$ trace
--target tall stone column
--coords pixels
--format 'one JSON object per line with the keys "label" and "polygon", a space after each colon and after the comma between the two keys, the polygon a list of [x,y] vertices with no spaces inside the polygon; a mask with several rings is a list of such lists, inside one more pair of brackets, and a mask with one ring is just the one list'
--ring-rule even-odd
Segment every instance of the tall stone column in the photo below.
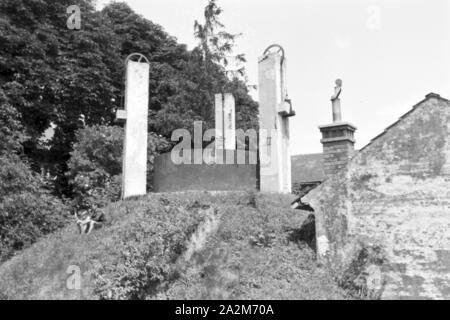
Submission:
{"label": "tall stone column", "polygon": [[[259,111],[260,115],[259,119],[260,131],[259,148],[260,170],[260,191],[272,192],[291,193],[291,159],[289,145],[289,117],[294,116],[290,101],[287,96],[286,81],[286,60],[284,56],[284,50],[280,47],[275,45],[268,48],[264,54],[259,60]],[[269,52],[273,48],[279,48],[278,52]]]}
{"label": "tall stone column", "polygon": [[235,120],[235,99],[231,93],[227,93],[223,95],[224,102],[223,104],[224,122],[225,150],[235,150],[236,148]]}
{"label": "tall stone column", "polygon": [[215,129],[216,133],[215,140],[215,148],[216,150],[220,149],[224,149],[224,124],[223,103],[223,98],[222,94],[216,94],[215,97]]}
{"label": "tall stone column", "polygon": [[[123,155],[122,190],[122,198],[146,194],[147,168],[147,149],[148,129],[147,125],[148,119],[149,87],[149,64],[147,59],[143,56],[139,54],[134,54],[126,59],[125,110],[117,110],[117,119],[121,121],[125,122],[125,131]],[[132,57],[139,57],[139,61],[132,61]]]}
{"label": "tall stone column", "polygon": [[[231,93],[227,93],[223,94],[215,94],[215,129],[216,133],[215,140],[215,153],[216,163],[219,164],[234,162],[234,153],[226,150],[236,150],[235,116],[235,99]],[[226,154],[226,159],[224,159],[224,154]]]}

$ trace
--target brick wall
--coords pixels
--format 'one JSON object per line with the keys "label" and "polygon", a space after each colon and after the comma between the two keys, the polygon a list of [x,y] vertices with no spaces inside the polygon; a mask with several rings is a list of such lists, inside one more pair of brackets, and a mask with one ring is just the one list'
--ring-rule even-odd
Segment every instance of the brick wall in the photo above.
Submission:
{"label": "brick wall", "polygon": [[324,157],[324,172],[326,176],[334,174],[342,170],[347,164],[353,155],[354,151],[354,143],[347,140],[342,140],[344,141],[339,141],[324,143],[323,149]]}
{"label": "brick wall", "polygon": [[316,234],[318,258],[338,275],[348,275],[349,270],[358,266],[355,281],[375,296],[390,299],[450,299],[450,102],[430,94],[383,134],[356,154],[349,164],[348,168],[327,180],[305,197],[305,201],[309,202],[316,212]]}
{"label": "brick wall", "polygon": [[322,134],[322,138],[321,142],[323,145],[323,158],[324,172],[325,176],[330,176],[339,172],[345,168],[354,153],[354,133],[357,128],[349,123],[343,122],[335,122],[331,124],[319,127]]}

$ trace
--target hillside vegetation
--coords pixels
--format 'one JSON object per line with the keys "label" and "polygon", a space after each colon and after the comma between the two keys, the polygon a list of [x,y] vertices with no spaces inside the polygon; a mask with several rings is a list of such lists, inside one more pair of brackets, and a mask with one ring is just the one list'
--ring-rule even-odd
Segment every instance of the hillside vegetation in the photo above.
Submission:
{"label": "hillside vegetation", "polygon": [[[104,227],[88,235],[79,235],[74,224],[43,239],[0,266],[0,298],[9,299],[338,299],[345,298],[345,293],[337,287],[329,275],[315,264],[314,251],[302,240],[300,229],[308,215],[304,212],[290,209],[291,196],[262,194],[250,192],[213,193],[209,192],[187,192],[189,193],[151,194],[144,197],[110,204],[105,210],[108,220]],[[77,287],[76,269],[81,271],[81,281]]]}

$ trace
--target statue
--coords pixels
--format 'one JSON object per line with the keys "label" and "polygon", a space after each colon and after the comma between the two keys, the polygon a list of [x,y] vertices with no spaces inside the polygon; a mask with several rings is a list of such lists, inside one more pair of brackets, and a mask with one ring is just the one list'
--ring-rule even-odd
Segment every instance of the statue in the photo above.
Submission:
{"label": "statue", "polygon": [[331,97],[331,101],[333,101],[339,98],[340,95],[342,90],[342,81],[341,79],[337,79],[335,82],[336,85],[335,90],[335,94]]}
{"label": "statue", "polygon": [[335,82],[336,85],[334,89],[335,91],[334,95],[331,97],[332,105],[333,118],[333,122],[341,122],[341,110],[340,101],[339,97],[342,91],[342,80],[338,78]]}

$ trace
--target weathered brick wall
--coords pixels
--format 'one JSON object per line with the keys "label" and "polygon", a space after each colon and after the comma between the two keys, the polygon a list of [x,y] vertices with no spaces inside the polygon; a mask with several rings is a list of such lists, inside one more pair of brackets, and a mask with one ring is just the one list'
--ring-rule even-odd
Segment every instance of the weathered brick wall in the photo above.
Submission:
{"label": "weathered brick wall", "polygon": [[341,141],[331,142],[326,143],[323,147],[324,159],[324,171],[325,175],[329,175],[334,174],[342,170],[346,165],[348,163],[354,152],[354,147],[352,142],[345,140]]}
{"label": "weathered brick wall", "polygon": [[357,280],[362,280],[373,293],[379,294],[382,298],[409,299],[421,298],[440,299],[450,299],[450,102],[433,96],[429,96],[383,134],[354,156],[347,169],[327,180],[304,198],[316,210],[316,233],[319,259],[338,274],[343,274],[356,265],[362,266],[354,261],[359,256],[364,263]]}

